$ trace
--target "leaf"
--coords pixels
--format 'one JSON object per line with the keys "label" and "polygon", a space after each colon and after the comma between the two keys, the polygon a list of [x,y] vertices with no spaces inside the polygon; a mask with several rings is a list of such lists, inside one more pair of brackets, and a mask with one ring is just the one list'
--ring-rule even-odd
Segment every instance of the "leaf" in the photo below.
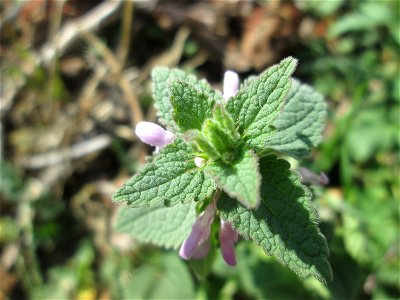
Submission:
{"label": "leaf", "polygon": [[196,216],[195,207],[195,202],[188,204],[178,204],[173,207],[166,207],[162,205],[151,207],[133,208],[122,207],[117,215],[115,225],[115,229],[119,232],[127,233],[131,235],[140,242],[145,243],[149,243],[167,248],[172,248],[177,249],[183,242],[190,232]]}
{"label": "leaf", "polygon": [[288,57],[280,62],[280,63],[269,68],[265,71],[257,78],[249,81],[245,88],[239,91],[239,93],[228,101],[226,108],[238,125],[240,133],[245,137],[248,145],[256,150],[265,148],[265,141],[271,136],[272,132],[270,127],[279,114],[284,105],[286,96],[291,84],[291,76],[297,64],[297,60],[291,57]]}
{"label": "leaf", "polygon": [[279,262],[288,267],[301,277],[313,276],[324,283],[332,278],[330,266],[327,259],[328,250],[325,238],[320,232],[318,226],[318,216],[311,202],[311,193],[302,183],[299,175],[289,170],[290,165],[286,161],[278,159],[273,154],[260,159],[260,171],[262,176],[261,193],[261,202],[258,210],[248,210],[224,193],[218,202],[218,208],[223,219],[229,222],[244,238],[253,240],[255,244],[260,245],[267,254],[275,256]]}
{"label": "leaf", "polygon": [[300,10],[314,14],[319,17],[327,17],[330,15],[334,14],[343,4],[344,0],[334,0],[319,2],[309,1],[295,0],[295,4]]}
{"label": "leaf", "polygon": [[365,162],[372,158],[378,151],[389,151],[389,149],[396,147],[395,144],[398,140],[398,118],[399,114],[394,107],[390,109],[397,117],[393,119],[387,108],[383,107],[380,105],[375,105],[366,109],[364,108],[358,110],[356,115],[351,120],[345,137],[343,138],[346,151],[352,159],[359,163]]}
{"label": "leaf", "polygon": [[[370,186],[367,193],[353,191],[352,199],[347,199],[349,203],[341,207],[341,214],[342,226],[341,231],[343,238],[344,246],[353,259],[361,265],[368,267],[382,265],[376,261],[376,257],[384,257],[388,250],[393,245],[398,244],[398,226],[399,214],[398,205],[389,197],[384,195],[378,196],[375,190],[380,188]],[[374,186],[378,186],[375,182]]]}
{"label": "leaf", "polygon": [[227,194],[241,202],[246,208],[253,209],[257,207],[260,201],[259,195],[260,191],[260,177],[258,167],[258,157],[250,150],[243,151],[242,155],[235,161],[230,166],[222,163],[216,162],[207,165],[205,172],[210,174],[214,179],[219,187],[223,189]]}
{"label": "leaf", "polygon": [[347,33],[354,33],[371,30],[372,31],[375,27],[389,25],[393,22],[398,19],[389,6],[382,5],[378,2],[374,3],[372,0],[371,2],[366,2],[361,5],[359,11],[350,11],[349,13],[341,15],[329,28],[328,33],[328,38],[336,38]]}
{"label": "leaf", "polygon": [[175,253],[167,253],[165,254],[158,254],[157,258],[154,258],[128,272],[124,273],[116,274],[120,279],[121,284],[116,285],[122,294],[120,298],[125,299],[195,299],[196,295],[192,276],[183,260],[178,257]]}
{"label": "leaf", "polygon": [[113,201],[118,202],[127,201],[131,207],[154,206],[164,202],[165,205],[172,206],[181,203],[187,203],[194,200],[202,200],[210,196],[215,191],[215,185],[211,178],[205,175],[194,163],[194,156],[192,147],[177,138],[174,143],[169,145],[162,149],[152,162],[148,163],[138,174],[134,176],[121,188],[113,195]]}
{"label": "leaf", "polygon": [[[235,248],[236,257],[237,263],[234,269],[224,262],[221,255],[217,260],[213,268],[213,273],[219,277],[233,279],[237,281],[238,287],[237,288],[244,291],[249,299],[308,299],[312,298],[306,289],[304,281],[278,263],[275,259],[267,258],[265,256],[258,247],[250,243],[238,243]],[[313,288],[313,296],[317,296],[316,290]],[[321,297],[313,297],[319,299],[328,299]]]}
{"label": "leaf", "polygon": [[321,140],[326,118],[326,104],[322,95],[306,84],[301,84],[298,80],[293,79],[291,88],[288,94],[285,107],[283,111],[273,124],[277,130],[276,134],[267,142],[267,147],[278,151],[286,155],[297,157],[306,156],[313,146],[314,148]]}
{"label": "leaf", "polygon": [[207,94],[198,90],[190,83],[179,81],[174,81],[170,83],[171,102],[173,109],[173,118],[176,124],[178,125],[182,132],[186,132],[187,130],[194,129],[201,130],[205,119],[212,117],[212,110],[216,101]]}
{"label": "leaf", "polygon": [[230,132],[219,123],[213,120],[209,119],[205,123],[203,129],[203,133],[207,140],[210,141],[213,146],[217,149],[219,153],[223,153],[231,149],[234,145],[235,141],[234,137],[231,132]]}
{"label": "leaf", "polygon": [[206,80],[198,80],[195,76],[187,74],[179,69],[171,69],[164,67],[155,67],[151,74],[153,82],[153,86],[152,89],[156,107],[158,111],[158,116],[162,124],[166,126],[170,130],[174,132],[179,132],[178,128],[175,123],[173,117],[173,111],[170,99],[171,96],[169,87],[170,83],[176,80],[183,81],[191,84],[200,92],[210,95],[210,97],[222,102],[223,100],[222,95],[218,92],[213,90]]}

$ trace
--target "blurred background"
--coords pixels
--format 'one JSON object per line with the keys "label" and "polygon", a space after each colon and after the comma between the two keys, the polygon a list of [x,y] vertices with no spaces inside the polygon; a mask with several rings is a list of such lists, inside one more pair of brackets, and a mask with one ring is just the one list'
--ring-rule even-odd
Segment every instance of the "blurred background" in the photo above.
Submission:
{"label": "blurred background", "polygon": [[[168,299],[396,299],[400,298],[399,223],[399,116],[400,93],[399,72],[399,0],[255,1],[155,1],[3,0],[0,4],[1,54],[0,145],[1,176],[0,187],[0,299]],[[241,240],[236,247],[238,265],[230,269],[218,256],[207,278],[196,278],[187,262],[180,259],[178,253],[140,244],[128,235],[113,230],[113,219],[117,207],[110,200],[111,194],[136,172],[152,149],[137,141],[132,128],[141,120],[156,121],[149,75],[154,66],[178,67],[207,79],[216,88],[221,88],[222,73],[228,69],[236,70],[242,78],[258,73],[290,54],[300,60],[295,76],[324,94],[329,106],[328,121],[322,145],[300,164],[317,172],[324,171],[330,179],[328,187],[314,187],[314,201],[321,217],[321,228],[329,243],[334,280],[326,286],[313,279],[301,280],[249,242]]]}

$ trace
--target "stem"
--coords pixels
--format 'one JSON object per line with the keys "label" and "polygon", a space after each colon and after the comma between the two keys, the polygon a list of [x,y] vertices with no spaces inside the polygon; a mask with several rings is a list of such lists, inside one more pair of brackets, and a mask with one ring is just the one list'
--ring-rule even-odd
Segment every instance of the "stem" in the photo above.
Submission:
{"label": "stem", "polygon": [[133,12],[133,1],[128,1],[124,2],[122,21],[122,32],[120,38],[118,51],[117,49],[117,57],[119,61],[120,70],[118,71],[120,72],[122,71],[126,61],[129,52],[129,48],[131,37],[132,20]]}

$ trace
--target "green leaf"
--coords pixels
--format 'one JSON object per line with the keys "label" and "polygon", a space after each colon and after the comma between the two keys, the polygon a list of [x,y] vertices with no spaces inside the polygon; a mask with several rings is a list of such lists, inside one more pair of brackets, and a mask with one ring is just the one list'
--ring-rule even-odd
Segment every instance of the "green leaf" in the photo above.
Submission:
{"label": "green leaf", "polygon": [[195,206],[195,202],[188,204],[178,204],[173,207],[166,207],[162,205],[151,207],[133,208],[122,207],[117,215],[115,225],[115,229],[120,232],[128,233],[140,242],[145,243],[149,243],[167,248],[178,248],[189,234],[196,217]]}
{"label": "green leaf", "polygon": [[307,292],[304,279],[303,281],[293,273],[288,271],[273,258],[267,257],[260,251],[259,247],[253,244],[240,242],[235,246],[235,250],[237,263],[234,269],[227,265],[220,255],[213,268],[214,274],[219,277],[233,279],[238,283],[238,289],[243,290],[249,299],[324,299],[328,298],[318,297],[313,289],[313,298]]}
{"label": "green leaf", "polygon": [[205,175],[194,163],[194,156],[192,147],[177,138],[174,143],[169,145],[162,149],[158,155],[141,170],[138,174],[134,176],[121,188],[113,195],[113,201],[118,202],[127,201],[131,207],[154,206],[164,202],[165,205],[172,206],[181,203],[187,203],[194,200],[202,200],[212,195],[215,189],[215,185],[212,179]]}
{"label": "green leaf", "polygon": [[199,80],[194,76],[186,73],[178,69],[171,69],[164,67],[158,67],[153,69],[151,74],[153,82],[153,97],[155,101],[155,106],[158,110],[158,116],[162,124],[166,126],[170,130],[174,132],[179,132],[173,118],[173,111],[170,99],[171,96],[169,87],[172,82],[176,80],[183,81],[192,84],[195,88],[203,93],[210,95],[210,97],[222,102],[223,98],[219,92],[213,90],[206,80]]}
{"label": "green leaf", "polygon": [[173,109],[173,117],[176,124],[178,125],[182,132],[186,132],[187,130],[194,129],[201,130],[204,121],[212,116],[212,110],[216,101],[207,94],[202,92],[189,83],[180,81],[174,81],[170,83],[171,102]]}
{"label": "green leaf", "polygon": [[237,132],[235,124],[230,115],[226,112],[225,107],[219,104],[218,104],[214,106],[213,115],[213,119],[217,122],[227,131],[229,136],[236,142],[240,137],[239,133]]}
{"label": "green leaf", "polygon": [[289,163],[272,155],[260,159],[260,169],[262,177],[261,192],[261,202],[258,210],[248,210],[224,193],[218,202],[218,208],[223,219],[229,221],[232,225],[244,238],[253,240],[255,244],[260,245],[267,254],[275,256],[282,264],[287,266],[301,277],[308,277],[313,276],[323,282],[332,278],[330,266],[327,259],[328,255],[328,250],[326,242],[318,227],[318,216],[311,202],[311,193],[302,183],[299,175],[289,170]]}
{"label": "green leaf", "polygon": [[224,153],[234,145],[235,141],[234,136],[227,129],[223,128],[221,124],[213,120],[209,119],[205,122],[203,129],[203,133],[204,135],[218,151],[220,153]]}
{"label": "green leaf", "polygon": [[241,202],[246,207],[250,209],[256,208],[260,201],[259,195],[260,193],[260,177],[258,167],[258,158],[251,150],[243,151],[243,152],[239,158],[230,165],[217,162],[214,162],[206,166],[205,172],[210,174],[214,179],[219,187],[223,189],[227,194]]}
{"label": "green leaf", "polygon": [[[379,184],[374,183],[374,186],[370,186],[367,193],[352,191],[353,195],[349,196],[346,200],[354,203],[347,203],[341,207],[341,215],[342,225],[341,232],[343,237],[344,245],[348,253],[361,265],[372,267],[382,266],[382,262],[375,258],[383,258],[392,245],[398,244],[398,226],[399,214],[398,205],[390,196],[376,192],[379,188]],[[364,175],[365,180],[368,177]]]}
{"label": "green leaf", "polygon": [[297,80],[293,79],[291,88],[288,94],[285,107],[281,115],[277,118],[273,124],[277,130],[276,134],[267,142],[267,147],[273,149],[290,156],[299,157],[307,155],[313,146],[314,147],[322,140],[322,132],[325,126],[326,112],[326,104],[322,95],[306,84],[302,84]]}
{"label": "green leaf", "polygon": [[399,19],[398,18],[392,9],[387,5],[381,5],[381,3],[372,1],[370,2],[364,2],[360,7],[359,11],[350,11],[349,13],[341,15],[329,28],[328,33],[328,38],[336,38],[344,34],[349,33],[353,33],[365,31],[372,31],[375,27],[389,25]]}
{"label": "green leaf", "polygon": [[147,261],[138,267],[115,275],[121,278],[116,286],[122,294],[120,298],[125,299],[195,299],[196,294],[192,277],[184,261],[177,256],[176,253],[167,253],[165,254],[158,254],[157,257]]}
{"label": "green leaf", "polygon": [[205,137],[203,133],[197,130],[190,130],[185,133],[185,139],[193,143],[198,150],[204,155],[208,158],[210,158],[214,160],[219,160],[220,158],[220,154],[211,142]]}
{"label": "green leaf", "polygon": [[272,132],[271,126],[274,120],[276,119],[284,105],[286,96],[291,84],[291,75],[294,71],[297,64],[297,60],[289,56],[278,64],[271,67],[264,71],[260,76],[246,84],[245,88],[239,91],[239,93],[228,101],[226,108],[238,125],[240,133],[245,137],[248,145],[256,150],[260,150],[264,149],[266,140],[271,136]]}
{"label": "green leaf", "polygon": [[320,18],[324,17],[328,17],[330,15],[334,14],[343,4],[344,0],[332,0],[320,2],[312,1],[295,0],[295,4],[300,10],[314,14]]}
{"label": "green leaf", "polygon": [[345,147],[350,157],[358,163],[365,162],[372,158],[378,151],[389,151],[389,149],[396,147],[395,144],[398,140],[398,121],[399,111],[393,106],[391,110],[397,118],[393,119],[387,107],[380,105],[376,105],[368,108],[360,108],[349,123],[348,129],[344,138]]}

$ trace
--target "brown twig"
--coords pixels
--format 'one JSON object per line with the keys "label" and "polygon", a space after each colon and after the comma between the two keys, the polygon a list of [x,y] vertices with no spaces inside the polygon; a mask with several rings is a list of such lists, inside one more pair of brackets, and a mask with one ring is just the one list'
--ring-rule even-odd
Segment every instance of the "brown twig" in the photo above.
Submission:
{"label": "brown twig", "polygon": [[103,134],[76,144],[68,148],[63,149],[56,151],[52,151],[45,153],[43,153],[28,157],[22,160],[21,164],[26,168],[31,169],[38,169],[46,167],[66,161],[74,159],[85,156],[91,153],[96,152],[105,148],[109,146],[111,142],[111,138],[107,135]]}
{"label": "brown twig", "polygon": [[173,43],[170,49],[169,49],[160,55],[155,58],[151,59],[147,62],[145,66],[142,70],[137,82],[139,84],[143,83],[148,77],[150,75],[151,71],[155,66],[160,65],[170,67],[174,67],[178,64],[180,59],[181,59],[185,43],[190,33],[190,29],[184,26],[180,28],[175,36]]}
{"label": "brown twig", "polygon": [[132,128],[139,122],[143,120],[143,115],[141,107],[138,99],[132,85],[123,72],[118,72],[121,68],[120,64],[118,60],[115,56],[103,42],[96,36],[90,32],[82,32],[82,36],[91,46],[95,47],[96,50],[104,60],[107,65],[111,71],[111,76],[117,76],[118,85],[123,93],[125,101],[127,102],[131,109],[132,117]]}
{"label": "brown twig", "polygon": [[[62,17],[62,11],[66,0],[61,0],[56,2],[55,3],[54,10],[50,16],[51,20],[50,25],[50,29],[48,35],[48,40],[51,41],[51,45],[55,46],[57,42],[57,34],[60,28]],[[53,100],[54,93],[56,81],[57,71],[57,63],[58,51],[55,47],[53,56],[48,64],[49,82],[47,90],[47,98]],[[54,101],[51,101],[51,110],[54,111],[55,103]]]}
{"label": "brown twig", "polygon": [[121,69],[119,71],[121,72],[124,67],[129,51],[130,46],[131,34],[132,22],[133,10],[134,6],[133,5],[133,1],[126,1],[124,4],[122,16],[122,32],[120,37],[119,46],[117,52],[117,57],[120,64]]}
{"label": "brown twig", "polygon": [[99,28],[106,20],[110,19],[120,6],[121,1],[117,0],[109,0],[100,4],[93,9],[89,12],[81,17],[75,20],[70,21],[63,26],[58,34],[55,42],[53,47],[49,47],[49,45],[43,47],[40,52],[40,58],[43,64],[46,64],[51,61],[56,52],[62,52],[76,40],[82,32],[93,31]]}
{"label": "brown twig", "polygon": [[49,43],[43,45],[39,52],[36,52],[31,49],[31,55],[23,61],[24,67],[24,72],[17,81],[12,78],[2,78],[1,84],[3,85],[0,96],[0,113],[2,114],[10,108],[12,103],[13,98],[17,95],[18,91],[25,85],[27,77],[31,76],[38,66],[43,65],[47,66],[58,53],[62,53],[78,38],[80,33],[84,31],[94,31],[115,15],[122,2],[118,0],[106,0],[81,17],[66,23],[56,35],[57,38]]}

